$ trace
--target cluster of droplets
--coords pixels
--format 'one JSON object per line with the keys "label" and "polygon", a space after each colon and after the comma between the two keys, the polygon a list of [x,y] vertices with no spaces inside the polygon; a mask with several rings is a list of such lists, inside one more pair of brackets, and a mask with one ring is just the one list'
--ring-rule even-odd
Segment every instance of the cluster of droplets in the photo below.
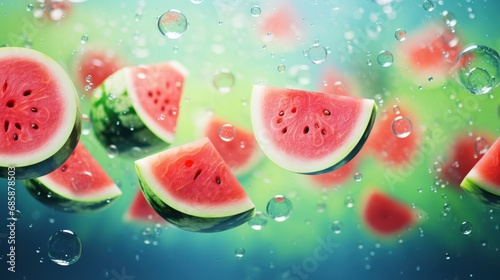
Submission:
{"label": "cluster of droplets", "polygon": [[161,225],[162,224],[156,224],[155,226],[151,227],[149,226],[144,228],[141,232],[141,237],[144,244],[149,245],[157,246],[159,244],[159,240],[163,231]]}

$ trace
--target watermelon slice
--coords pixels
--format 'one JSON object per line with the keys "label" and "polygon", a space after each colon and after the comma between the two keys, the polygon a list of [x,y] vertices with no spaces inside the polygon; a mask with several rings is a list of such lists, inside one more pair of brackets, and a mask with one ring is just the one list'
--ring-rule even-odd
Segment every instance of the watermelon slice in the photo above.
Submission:
{"label": "watermelon slice", "polygon": [[166,150],[136,161],[136,169],[141,188],[147,200],[159,215],[172,224],[182,229],[197,232],[214,232],[227,230],[247,222],[253,215],[255,207],[243,188],[208,138],[205,137],[199,140]]}
{"label": "watermelon slice", "polygon": [[[420,131],[415,127],[418,127],[418,120],[415,115],[411,110],[408,110],[408,106],[392,102],[392,106],[389,106],[390,110],[384,109],[375,123],[371,134],[367,141],[366,146],[367,152],[371,153],[388,165],[393,166],[408,164],[418,150],[418,144],[421,140],[421,136]],[[395,135],[393,131],[393,120],[399,116],[403,116],[410,120],[413,128],[408,136],[401,138]],[[396,108],[398,113],[394,112],[395,105],[398,104]]]}
{"label": "watermelon slice", "polygon": [[293,6],[288,3],[279,6],[269,14],[263,14],[262,19],[259,25],[259,32],[262,40],[267,43],[272,43],[277,46],[283,48],[295,45],[300,41],[296,39],[302,37],[303,33],[303,26],[299,14]]}
{"label": "watermelon slice", "polygon": [[[402,53],[398,56],[404,61],[403,65],[407,67],[410,71],[410,76],[420,85],[432,85],[441,86],[443,81],[451,76],[451,71],[454,63],[461,51],[462,47],[459,41],[459,36],[447,26],[442,23],[432,23],[413,34],[409,33],[408,39],[403,42],[398,42],[398,46]],[[428,83],[431,76],[433,83]]]}
{"label": "watermelon slice", "polygon": [[292,172],[308,174],[323,173],[337,169],[345,164],[358,153],[370,133],[375,117],[377,108],[373,100],[301,90],[270,87],[255,85],[251,96],[252,123],[257,142],[268,158],[279,166]]}
{"label": "watermelon slice", "polygon": [[466,191],[474,195],[484,202],[499,208],[500,206],[500,138],[498,138],[479,161],[474,166],[466,176],[464,180],[461,183],[461,187]]}
{"label": "watermelon slice", "polygon": [[483,132],[475,132],[473,137],[468,134],[468,133],[456,138],[456,140],[452,145],[450,149],[450,154],[447,161],[443,165],[441,172],[441,177],[448,182],[449,185],[459,187],[461,183],[474,166],[485,154],[478,152],[475,146],[478,137],[479,137],[491,145],[494,138],[488,134]]}
{"label": "watermelon slice", "polygon": [[81,213],[98,211],[102,209],[121,196],[122,192],[80,141],[70,157],[61,167],[47,175],[38,178],[25,181],[25,184],[31,194],[38,200],[49,207],[60,211]]}
{"label": "watermelon slice", "polygon": [[172,61],[140,66],[122,68],[113,74],[98,88],[94,92],[90,116],[96,136],[105,147],[112,145],[116,146],[120,155],[131,156],[137,156],[136,152],[138,147],[144,152],[152,152],[166,147],[174,141],[180,103],[184,81],[188,71],[178,62]]}
{"label": "watermelon slice", "polygon": [[366,200],[363,207],[363,219],[369,229],[379,236],[393,236],[412,226],[416,220],[416,216],[413,210],[408,206],[383,193],[379,191],[370,191],[367,196]]}
{"label": "watermelon slice", "polygon": [[0,49],[0,177],[7,178],[9,169],[15,168],[15,179],[20,180],[38,177],[49,173],[53,171],[66,161],[78,143],[81,131],[81,115],[77,93],[70,79],[64,70],[53,60],[39,52],[29,49],[5,47]]}
{"label": "watermelon slice", "polygon": [[126,65],[124,61],[117,53],[110,49],[95,47],[88,47],[82,55],[78,57],[74,65],[76,75],[78,83],[84,93],[90,96],[93,91],[89,89],[98,88],[107,77]]}
{"label": "watermelon slice", "polygon": [[[246,129],[240,126],[231,123],[218,117],[213,117],[204,120],[202,125],[204,134],[208,138],[231,169],[235,175],[243,175],[254,167],[258,162],[261,157],[261,154],[252,131]],[[222,139],[218,131],[225,125],[229,125],[235,132],[233,139]]]}
{"label": "watermelon slice", "polygon": [[149,204],[145,198],[141,190],[139,190],[136,194],[128,210],[125,215],[125,220],[133,222],[146,223],[155,223],[166,224],[166,221],[160,216],[158,214]]}

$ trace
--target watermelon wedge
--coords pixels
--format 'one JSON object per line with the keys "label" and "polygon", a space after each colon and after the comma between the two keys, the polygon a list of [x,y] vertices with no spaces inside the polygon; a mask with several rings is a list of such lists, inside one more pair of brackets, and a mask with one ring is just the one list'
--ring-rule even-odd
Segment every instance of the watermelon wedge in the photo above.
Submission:
{"label": "watermelon wedge", "polygon": [[487,151],[484,155],[473,167],[461,183],[462,188],[469,193],[477,197],[482,201],[490,205],[500,208],[500,138],[498,138]]}
{"label": "watermelon wedge", "polygon": [[49,207],[60,211],[80,213],[93,212],[100,210],[108,206],[122,194],[121,190],[117,186],[95,159],[83,144],[79,142],[76,148],[70,157],[61,167],[47,175],[34,179],[26,180],[25,184],[30,193],[38,200],[45,205]]}
{"label": "watermelon wedge", "polygon": [[493,143],[493,137],[484,132],[475,132],[473,137],[468,134],[469,133],[456,137],[455,141],[450,148],[449,156],[446,162],[444,162],[440,176],[452,186],[459,187],[466,176],[480,159],[484,156],[484,152],[478,152],[478,148],[476,143],[478,139],[478,137],[490,145]]}
{"label": "watermelon wedge", "polygon": [[258,144],[268,158],[281,167],[293,172],[307,174],[315,174],[328,172],[339,168],[351,160],[359,151],[370,133],[375,117],[377,108],[373,100],[301,90],[254,85],[251,100],[251,115],[253,128]]}
{"label": "watermelon wedge", "polygon": [[138,190],[132,202],[125,215],[125,220],[127,221],[141,223],[153,223],[166,224],[166,221],[160,216],[158,214],[149,204],[145,198],[141,190]]}
{"label": "watermelon wedge", "polygon": [[7,178],[9,170],[15,169],[15,179],[19,180],[39,177],[53,171],[66,161],[78,143],[81,131],[81,112],[77,94],[72,82],[62,67],[50,58],[41,53],[31,49],[4,47],[0,49],[0,177]]}
{"label": "watermelon wedge", "polygon": [[141,188],[148,202],[158,214],[170,223],[184,230],[198,232],[216,232],[231,229],[248,221],[253,215],[255,207],[243,188],[207,137],[148,156],[135,162],[137,174]]}
{"label": "watermelon wedge", "polygon": [[377,190],[370,190],[366,196],[362,212],[364,222],[371,231],[380,236],[393,236],[412,226],[416,220],[416,216],[412,208],[385,194]]}
{"label": "watermelon wedge", "polygon": [[[240,126],[218,117],[214,116],[215,117],[205,118],[200,124],[204,132],[204,136],[208,138],[231,169],[235,175],[243,175],[253,168],[259,161],[261,157],[261,154],[252,131]],[[221,137],[220,130],[225,127],[230,127],[233,131],[234,134],[229,138]]]}
{"label": "watermelon wedge", "polygon": [[96,136],[105,147],[113,145],[118,149],[119,155],[136,157],[138,148],[144,152],[153,152],[166,147],[174,141],[181,97],[183,89],[184,80],[187,75],[187,71],[179,62],[171,61],[154,64],[121,68],[104,81],[101,86],[94,91],[90,116]]}
{"label": "watermelon wedge", "polygon": [[[433,86],[441,86],[443,81],[451,77],[451,71],[454,63],[461,51],[462,47],[459,36],[447,26],[442,23],[431,23],[413,34],[409,33],[407,40],[403,42],[398,42],[398,48],[402,52],[397,56],[404,61],[403,65],[408,68],[410,77],[420,85]],[[428,83],[431,76],[433,83]]]}
{"label": "watermelon wedge", "polygon": [[263,14],[261,18],[262,19],[259,24],[259,33],[262,40],[267,43],[272,43],[276,46],[282,48],[288,48],[291,46],[296,45],[299,41],[296,39],[302,37],[303,33],[303,26],[299,14],[293,6],[293,5],[287,3],[279,6],[269,14]]}

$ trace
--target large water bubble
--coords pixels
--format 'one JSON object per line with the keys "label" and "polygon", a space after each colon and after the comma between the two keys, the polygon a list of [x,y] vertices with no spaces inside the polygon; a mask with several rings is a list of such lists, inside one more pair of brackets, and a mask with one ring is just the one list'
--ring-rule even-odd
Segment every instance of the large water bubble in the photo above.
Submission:
{"label": "large water bubble", "polygon": [[288,219],[291,213],[293,208],[292,203],[291,201],[282,195],[277,195],[271,199],[268,203],[266,208],[268,216],[275,220],[275,221],[282,222]]}
{"label": "large water bubble", "polygon": [[485,94],[489,92],[498,85],[500,78],[500,56],[496,51],[488,47],[480,45],[471,45],[464,49],[457,58],[454,67],[454,71],[455,77],[462,87],[473,94]]}
{"label": "large water bubble", "polygon": [[187,28],[188,22],[186,16],[181,12],[177,10],[169,10],[161,15],[158,20],[158,27],[161,33],[170,39],[176,39],[180,38]]}
{"label": "large water bubble", "polygon": [[49,238],[48,243],[48,254],[51,260],[57,264],[63,266],[67,266],[72,264],[76,262],[80,258],[82,250],[82,244],[79,238],[76,234],[69,230],[61,230],[56,232]]}

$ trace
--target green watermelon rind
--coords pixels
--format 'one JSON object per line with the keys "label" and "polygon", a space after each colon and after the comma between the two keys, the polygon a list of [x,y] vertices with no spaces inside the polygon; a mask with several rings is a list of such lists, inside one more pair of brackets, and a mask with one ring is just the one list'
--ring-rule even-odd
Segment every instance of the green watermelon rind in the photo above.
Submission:
{"label": "green watermelon rind", "polygon": [[73,198],[67,198],[57,192],[54,188],[43,182],[43,179],[32,179],[23,181],[29,193],[37,200],[48,207],[59,211],[71,213],[89,213],[98,211],[106,208],[114,202],[117,198],[121,196],[121,191],[111,196],[101,197],[97,197],[92,199],[80,200]]}
{"label": "green watermelon rind", "polygon": [[[15,180],[23,180],[35,178],[45,175],[53,171],[62,165],[71,155],[79,141],[81,133],[82,122],[82,117],[80,105],[78,101],[78,94],[70,78],[61,66],[50,57],[42,53],[30,49],[13,47],[5,47],[1,49],[6,52],[11,51],[14,56],[18,55],[24,58],[32,58],[42,63],[46,63],[47,71],[53,71],[52,74],[57,75],[63,91],[67,91],[67,95],[74,95],[75,118],[71,130],[67,135],[66,141],[62,144],[58,150],[51,149],[55,152],[39,162],[32,162],[22,165],[18,163],[14,163],[14,158],[11,166],[0,166],[0,177],[5,178],[9,177],[9,171],[13,166],[15,169]],[[31,154],[31,160],[36,158]],[[68,125],[68,130],[72,126]]]}
{"label": "green watermelon rind", "polygon": [[95,135],[100,142],[106,147],[113,145],[117,148],[119,155],[134,157],[138,155],[134,152],[134,148],[139,148],[146,153],[151,152],[167,147],[170,143],[164,141],[159,138],[148,128],[137,114],[134,108],[132,100],[129,98],[127,89],[123,82],[124,78],[124,68],[111,76],[99,87],[94,92],[94,97],[92,100],[92,107],[90,111],[90,117]]}
{"label": "green watermelon rind", "polygon": [[[481,181],[475,172],[471,171],[464,179],[460,185],[462,189],[473,196],[477,198],[484,203],[495,207],[500,208],[500,188],[495,188],[488,185],[490,184]],[[495,194],[492,190],[497,190],[499,193]]]}
{"label": "green watermelon rind", "polygon": [[255,208],[250,209],[241,213],[229,216],[215,217],[202,217],[190,215],[177,210],[160,199],[148,186],[141,174],[140,170],[136,167],[138,177],[141,190],[143,193],[146,199],[153,209],[164,219],[168,222],[179,228],[187,231],[207,233],[218,232],[228,230],[243,224],[252,218],[255,212]]}

